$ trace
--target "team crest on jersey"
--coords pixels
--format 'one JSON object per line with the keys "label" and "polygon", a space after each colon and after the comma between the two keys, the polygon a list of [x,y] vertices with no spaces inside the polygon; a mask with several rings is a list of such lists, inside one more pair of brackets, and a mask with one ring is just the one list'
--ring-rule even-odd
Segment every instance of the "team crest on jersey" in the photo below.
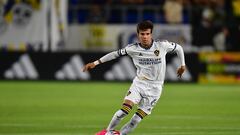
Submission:
{"label": "team crest on jersey", "polygon": [[156,56],[159,56],[159,50],[155,50],[154,53]]}

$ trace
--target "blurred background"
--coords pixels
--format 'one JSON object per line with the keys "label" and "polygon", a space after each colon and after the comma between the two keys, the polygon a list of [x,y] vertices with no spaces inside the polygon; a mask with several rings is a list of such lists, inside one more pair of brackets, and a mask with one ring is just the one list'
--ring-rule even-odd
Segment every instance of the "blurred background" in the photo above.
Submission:
{"label": "blurred background", "polygon": [[[80,81],[97,80],[120,81],[131,81],[135,74],[135,69],[128,57],[122,58],[101,66],[97,69],[90,72],[82,73],[81,69],[83,65],[96,59],[111,51],[125,47],[129,43],[136,42],[136,24],[143,20],[151,20],[155,25],[153,34],[155,39],[165,39],[179,44],[183,46],[185,52],[186,62],[188,69],[184,75],[182,81],[186,82],[205,83],[240,83],[240,0],[0,0],[0,80],[57,80]],[[167,60],[167,66],[166,81],[171,82],[175,82],[179,81],[176,75],[176,69],[179,63],[176,55],[168,55]]]}
{"label": "blurred background", "polygon": [[[81,72],[82,68],[86,63],[91,62],[111,51],[119,49],[137,40],[136,31],[136,24],[143,20],[150,20],[155,24],[153,33],[154,39],[165,39],[179,44],[184,48],[187,69],[182,78],[177,78],[176,70],[180,63],[178,57],[174,54],[167,54],[167,60],[166,81],[160,101],[153,111],[151,116],[146,118],[131,135],[233,135],[240,134],[240,39],[240,0],[0,0],[0,135],[92,135],[106,127],[113,114],[118,110],[134,76],[136,70],[130,58],[126,56],[99,66],[89,72]],[[130,114],[117,128],[118,129],[129,120],[135,111]]]}

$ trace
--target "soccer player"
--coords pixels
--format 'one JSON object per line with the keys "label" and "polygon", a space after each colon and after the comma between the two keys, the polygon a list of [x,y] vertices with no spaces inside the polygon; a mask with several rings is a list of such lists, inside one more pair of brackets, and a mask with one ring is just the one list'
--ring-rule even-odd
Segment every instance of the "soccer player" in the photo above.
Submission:
{"label": "soccer player", "polygon": [[[137,69],[136,77],[134,79],[124,99],[122,106],[113,116],[107,128],[103,130],[95,135],[110,135],[117,134],[126,135],[136,128],[139,122],[145,117],[150,114],[154,106],[157,102],[159,100],[164,82],[166,66],[166,62],[165,58],[167,53],[176,52],[180,60],[181,64],[177,71],[177,75],[180,79],[185,70],[185,61],[184,54],[183,50],[181,46],[175,43],[165,40],[161,41],[157,40],[153,40],[152,36],[153,26],[152,22],[147,20],[142,22],[138,23],[137,28],[137,34],[139,42],[130,44],[123,48],[109,53],[97,60],[93,62],[86,64],[83,68],[83,72],[94,68],[98,65],[125,55],[127,55],[131,57],[135,66]],[[124,117],[129,114],[135,104],[139,106],[136,112],[132,117],[129,122],[122,127],[120,131],[116,131],[115,128]]]}

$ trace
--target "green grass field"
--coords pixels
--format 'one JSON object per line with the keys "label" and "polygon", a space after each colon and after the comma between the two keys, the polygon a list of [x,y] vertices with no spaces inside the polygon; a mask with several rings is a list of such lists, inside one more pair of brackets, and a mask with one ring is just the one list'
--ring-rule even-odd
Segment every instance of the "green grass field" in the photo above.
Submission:
{"label": "green grass field", "polygon": [[[91,135],[107,126],[112,116],[121,106],[122,100],[131,83],[112,83],[92,82],[93,83],[74,82],[0,82],[0,135]],[[240,85],[212,85],[182,84],[166,84],[160,100],[150,116],[146,117],[139,125],[132,135],[240,135]],[[125,122],[130,119],[136,108],[135,107],[131,114],[122,121],[118,128]]]}

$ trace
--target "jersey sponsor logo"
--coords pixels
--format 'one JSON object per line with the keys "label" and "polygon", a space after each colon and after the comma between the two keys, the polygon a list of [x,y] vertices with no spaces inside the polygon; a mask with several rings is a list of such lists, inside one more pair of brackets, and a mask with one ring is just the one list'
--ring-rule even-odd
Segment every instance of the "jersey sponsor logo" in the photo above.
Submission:
{"label": "jersey sponsor logo", "polygon": [[155,50],[154,53],[156,56],[159,56],[160,51],[159,50]]}
{"label": "jersey sponsor logo", "polygon": [[9,68],[11,69],[6,70],[4,74],[5,78],[10,79],[38,79],[39,76],[37,71],[33,63],[30,58],[27,54],[23,54],[25,55],[20,56],[19,60],[17,62],[13,63],[13,65]]}
{"label": "jersey sponsor logo", "polygon": [[139,64],[144,65],[152,65],[161,63],[161,58],[155,58],[157,59],[151,58],[141,58],[143,59],[139,59]]}

